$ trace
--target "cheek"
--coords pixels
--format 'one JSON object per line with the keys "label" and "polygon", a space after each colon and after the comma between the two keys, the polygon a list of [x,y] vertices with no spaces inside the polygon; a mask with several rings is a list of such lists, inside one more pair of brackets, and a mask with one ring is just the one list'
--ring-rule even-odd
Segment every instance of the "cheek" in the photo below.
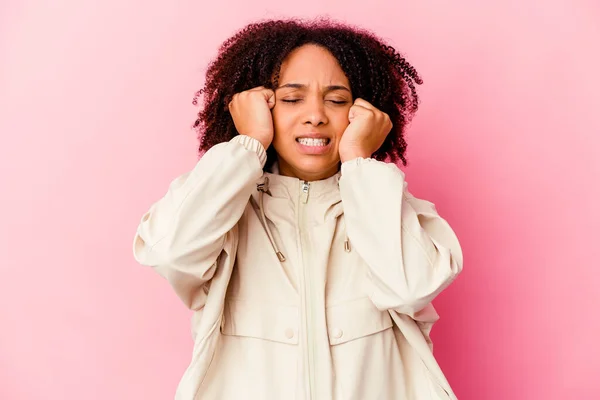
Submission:
{"label": "cheek", "polygon": [[288,127],[292,124],[293,116],[289,112],[285,112],[280,109],[279,110],[275,109],[272,114],[273,124],[275,133],[279,133],[285,131],[287,127]]}
{"label": "cheek", "polygon": [[335,135],[338,139],[341,138],[345,130],[349,124],[348,116],[349,110],[350,109],[348,109],[343,112],[335,115],[335,118],[332,119],[333,124],[332,124],[334,127]]}

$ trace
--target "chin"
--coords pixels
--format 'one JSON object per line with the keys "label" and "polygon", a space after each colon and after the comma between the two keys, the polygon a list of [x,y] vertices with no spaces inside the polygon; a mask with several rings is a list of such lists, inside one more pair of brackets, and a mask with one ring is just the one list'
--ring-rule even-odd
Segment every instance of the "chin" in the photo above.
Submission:
{"label": "chin", "polygon": [[300,171],[308,175],[318,175],[328,171],[337,170],[339,169],[340,160],[329,160],[325,161],[315,160],[307,160],[304,162],[295,164],[293,167],[298,171]]}

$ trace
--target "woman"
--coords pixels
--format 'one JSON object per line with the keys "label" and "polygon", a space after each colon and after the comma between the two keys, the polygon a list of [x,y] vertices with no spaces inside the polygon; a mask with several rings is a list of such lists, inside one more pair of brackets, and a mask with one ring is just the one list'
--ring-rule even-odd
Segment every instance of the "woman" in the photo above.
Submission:
{"label": "woman", "polygon": [[194,345],[193,358],[178,387],[176,399],[452,399],[456,398],[433,356],[428,332],[438,317],[430,302],[462,271],[462,251],[452,228],[438,215],[433,204],[410,195],[403,172],[391,162],[406,161],[403,133],[418,104],[414,83],[422,83],[414,68],[398,53],[369,32],[324,20],[308,22],[288,20],[253,23],[225,42],[207,72],[203,107],[195,124],[200,133],[200,151],[206,151],[193,170],[174,180],[165,196],[143,216],[133,243],[136,261],[153,267],[170,282],[177,294],[194,313],[193,323]]}

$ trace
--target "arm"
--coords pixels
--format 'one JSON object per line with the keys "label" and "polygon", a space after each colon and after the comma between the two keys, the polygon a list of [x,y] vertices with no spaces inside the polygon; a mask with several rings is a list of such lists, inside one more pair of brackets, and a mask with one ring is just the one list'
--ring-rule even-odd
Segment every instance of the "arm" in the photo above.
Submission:
{"label": "arm", "polygon": [[369,266],[370,298],[380,310],[393,310],[405,314],[414,315],[423,309],[444,289],[449,285],[462,269],[462,251],[456,235],[446,221],[438,215],[432,203],[415,198],[407,191],[404,173],[395,165],[358,157],[343,163],[340,188],[348,234],[353,246]]}
{"label": "arm", "polygon": [[258,141],[248,136],[239,135],[229,142],[216,145],[207,152],[196,165],[193,170],[179,177],[172,182],[165,196],[151,206],[142,218],[134,238],[133,253],[136,260],[140,264],[153,267],[159,274],[167,279],[178,295],[190,309],[198,309],[203,306],[205,295],[205,285],[214,275],[218,257],[223,249],[226,236],[239,221],[255,187],[255,183],[262,175],[262,169],[266,161],[266,155],[263,145]]}

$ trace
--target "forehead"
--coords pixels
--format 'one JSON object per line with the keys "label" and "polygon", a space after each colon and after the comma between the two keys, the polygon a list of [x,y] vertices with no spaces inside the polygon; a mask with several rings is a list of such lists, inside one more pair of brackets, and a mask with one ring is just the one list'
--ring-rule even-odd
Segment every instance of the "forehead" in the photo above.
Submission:
{"label": "forehead", "polygon": [[280,71],[279,80],[280,85],[292,82],[306,84],[313,82],[325,85],[338,84],[343,84],[348,85],[349,83],[336,58],[327,50],[322,47],[312,44],[308,44],[293,50],[282,63]]}

